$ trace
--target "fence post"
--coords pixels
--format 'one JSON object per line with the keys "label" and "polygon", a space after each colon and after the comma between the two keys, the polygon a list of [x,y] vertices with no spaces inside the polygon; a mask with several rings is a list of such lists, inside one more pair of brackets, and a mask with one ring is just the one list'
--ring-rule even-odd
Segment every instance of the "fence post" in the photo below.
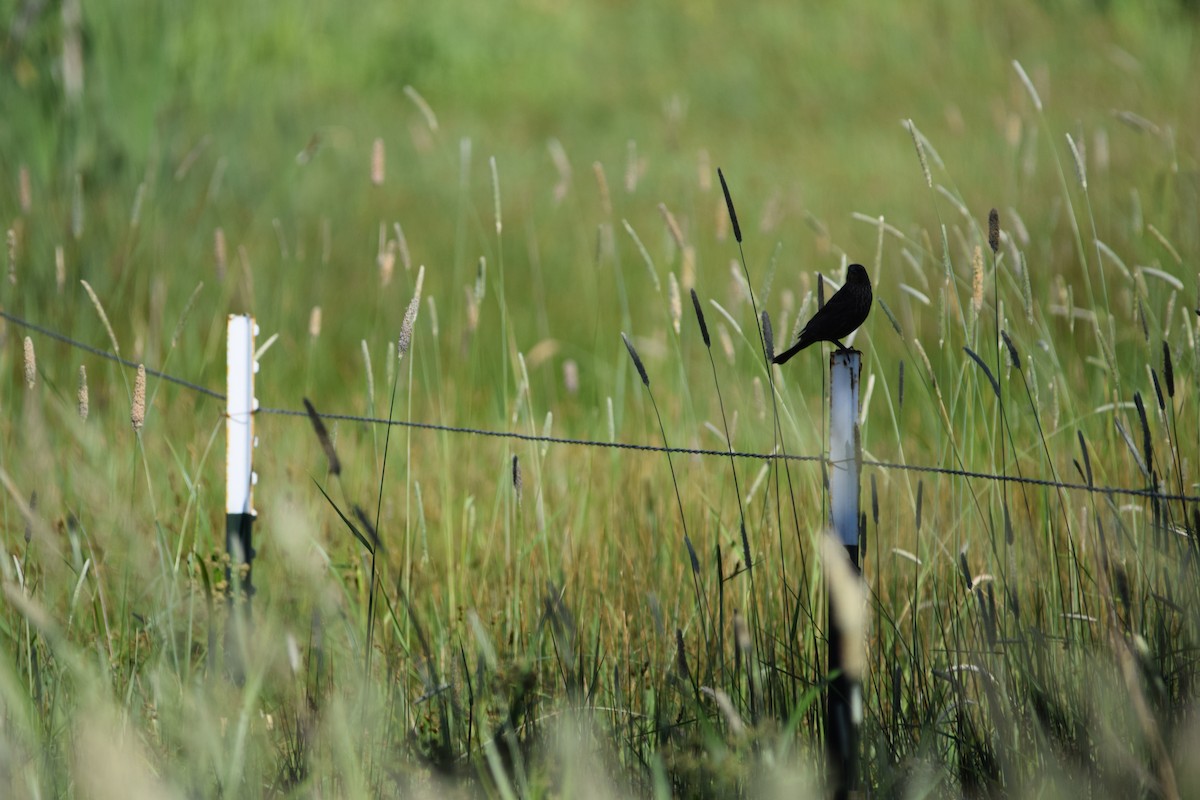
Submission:
{"label": "fence post", "polygon": [[[831,459],[830,490],[832,523],[856,572],[860,569],[859,548],[859,511],[861,460],[861,447],[859,427],[859,400],[861,353],[855,350],[840,350],[832,353],[830,361],[831,379],[829,454]],[[860,732],[863,715],[861,676],[847,674],[843,658],[846,644],[833,607],[835,593],[827,592],[828,665],[830,673],[837,673],[830,686],[826,706],[826,748],[837,797],[846,797],[858,789]]]}
{"label": "fence post", "polygon": [[251,538],[252,524],[257,515],[252,503],[253,486],[258,479],[252,468],[252,452],[257,443],[254,433],[253,415],[259,406],[254,394],[254,377],[259,367],[254,357],[254,341],[259,329],[250,315],[229,315],[227,329],[227,405],[226,418],[227,440],[226,471],[226,547],[229,558],[226,574],[231,604],[235,602],[235,592],[239,586],[244,597],[245,613],[248,619],[251,598],[254,592],[251,569],[255,553]]}

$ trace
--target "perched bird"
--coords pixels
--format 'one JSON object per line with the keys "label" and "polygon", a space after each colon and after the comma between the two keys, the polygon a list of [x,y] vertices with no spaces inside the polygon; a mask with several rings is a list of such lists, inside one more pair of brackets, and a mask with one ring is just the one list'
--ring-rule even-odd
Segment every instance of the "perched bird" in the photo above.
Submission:
{"label": "perched bird", "polygon": [[804,327],[794,345],[774,358],[774,363],[783,364],[801,350],[816,342],[827,341],[836,343],[840,351],[848,349],[839,341],[861,326],[869,314],[873,299],[871,284],[865,268],[859,264],[852,264],[848,267],[846,282],[814,315]]}

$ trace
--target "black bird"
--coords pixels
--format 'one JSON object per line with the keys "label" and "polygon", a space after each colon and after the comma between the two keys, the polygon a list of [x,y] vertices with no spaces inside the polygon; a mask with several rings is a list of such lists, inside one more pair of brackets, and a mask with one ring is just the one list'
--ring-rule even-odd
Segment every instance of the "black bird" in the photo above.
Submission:
{"label": "black bird", "polygon": [[839,341],[861,326],[869,314],[873,299],[871,283],[864,267],[858,263],[848,266],[846,282],[814,315],[804,327],[794,345],[774,358],[774,363],[782,364],[811,344],[822,341],[835,342],[840,350],[848,349]]}

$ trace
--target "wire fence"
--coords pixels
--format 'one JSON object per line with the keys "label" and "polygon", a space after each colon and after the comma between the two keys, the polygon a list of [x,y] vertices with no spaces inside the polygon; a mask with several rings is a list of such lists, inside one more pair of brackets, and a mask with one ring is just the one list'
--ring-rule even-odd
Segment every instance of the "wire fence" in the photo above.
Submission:
{"label": "wire fence", "polygon": [[[656,453],[772,461],[832,463],[825,455],[808,455],[779,452],[768,453],[721,449],[695,448],[552,436],[350,414],[321,412],[322,419],[377,425],[381,425],[464,435],[505,439],[526,442]],[[1137,488],[1062,481],[1053,479],[989,473],[982,471],[925,465],[915,465],[864,458],[861,465],[878,469],[911,472],[1084,492],[1102,495],[1200,503],[1200,496],[1165,491],[1150,487]],[[14,324],[95,356],[136,369],[140,364],[19,317],[0,309],[0,317]],[[207,397],[225,401],[225,394],[176,376],[146,367],[147,374]],[[259,407],[255,414],[308,418],[307,410],[266,407]]]}

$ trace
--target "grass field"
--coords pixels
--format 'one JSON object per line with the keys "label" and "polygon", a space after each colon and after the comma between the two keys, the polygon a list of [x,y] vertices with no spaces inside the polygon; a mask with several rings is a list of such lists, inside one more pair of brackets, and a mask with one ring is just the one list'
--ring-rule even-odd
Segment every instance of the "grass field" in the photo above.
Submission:
{"label": "grass field", "polygon": [[[862,783],[870,797],[1186,797],[1200,795],[1200,478],[1200,92],[1199,18],[1192,2],[843,4],[664,2],[333,3],[55,4],[0,1],[0,223],[6,231],[0,338],[0,580],[0,795],[8,797],[423,796],[434,797],[819,796],[826,788],[822,702],[828,679],[823,533],[829,506],[821,462],[657,452],[535,440],[542,437],[814,457],[827,453],[827,346],[767,372],[755,312],[768,311],[779,350],[856,261],[867,266],[878,302],[852,344],[863,353],[863,631]],[[226,579],[222,400],[155,376],[154,370],[224,393],[225,322],[229,313],[253,313],[261,329],[258,386],[259,413],[252,615]],[[343,414],[529,435],[533,440],[335,420]],[[22,319],[150,369],[140,416],[136,370],[22,325]],[[726,176],[743,238],[736,242],[716,168]],[[304,398],[326,419],[325,443],[304,416]],[[690,298],[694,289],[712,341],[705,347]],[[626,334],[647,371],[645,388],[621,335]]]}

